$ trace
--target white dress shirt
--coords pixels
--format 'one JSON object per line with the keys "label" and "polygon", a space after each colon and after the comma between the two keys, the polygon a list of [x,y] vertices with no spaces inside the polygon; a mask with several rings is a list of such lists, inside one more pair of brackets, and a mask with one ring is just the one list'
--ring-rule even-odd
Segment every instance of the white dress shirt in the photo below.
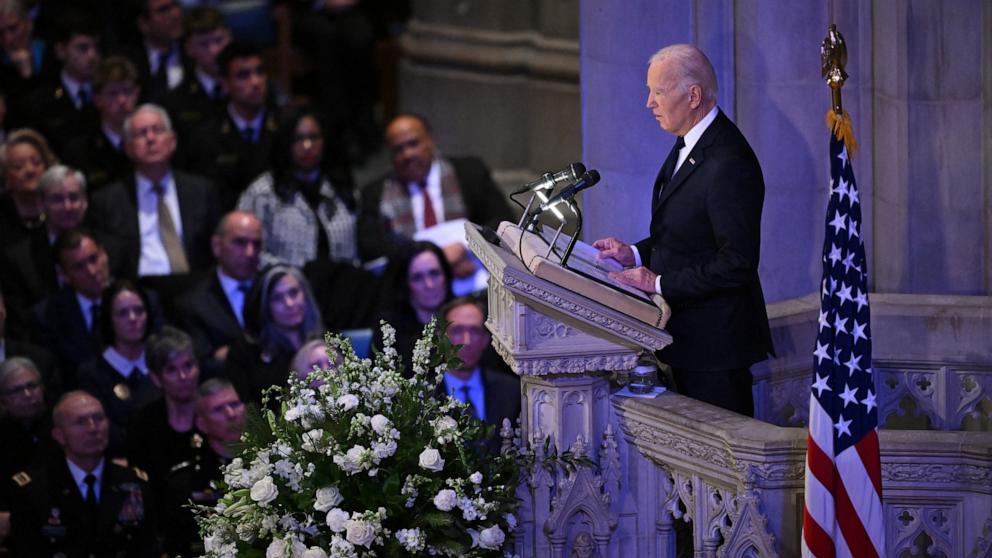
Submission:
{"label": "white dress shirt", "polygon": [[99,305],[99,300],[92,300],[77,292],[76,291],[75,295],[86,324],[89,330],[93,332],[94,328],[99,326],[93,323],[93,306]]}
{"label": "white dress shirt", "polygon": [[79,97],[80,90],[84,91],[87,99],[92,100],[92,87],[90,83],[82,83],[77,81],[70,77],[63,71],[61,74],[61,81],[65,89],[67,94],[77,110],[82,109],[83,105]]}
{"label": "white dress shirt", "polygon": [[96,479],[94,485],[94,489],[96,500],[99,504],[101,497],[101,484],[102,476],[105,462],[102,458],[95,469],[89,473],[85,471],[67,458],[66,461],[74,482],[79,490],[81,497],[85,501],[88,488],[84,478],[91,473]]}
{"label": "white dress shirt", "polygon": [[[443,194],[442,190],[440,165],[436,159],[432,163],[426,179],[426,189],[431,201],[437,223],[441,223],[445,221],[444,217]],[[405,185],[410,195],[411,207],[417,231],[424,230],[424,196],[419,184],[412,182]]]}
{"label": "white dress shirt", "polygon": [[227,111],[238,130],[239,134],[243,137],[245,128],[250,126],[252,130],[252,143],[257,142],[260,136],[261,129],[264,123],[265,111],[261,110],[253,119],[249,121],[242,118],[234,111],[230,104],[228,104]]}
{"label": "white dress shirt", "polygon": [[461,379],[450,372],[445,372],[444,380],[445,388],[445,393],[465,403],[469,403],[464,398],[463,386],[468,386],[468,397],[475,409],[479,419],[484,421],[486,416],[485,411],[485,395],[484,386],[481,379],[481,368],[476,368],[472,375],[466,380]]}
{"label": "white dress shirt", "polygon": [[244,327],[243,311],[246,294],[239,288],[242,283],[246,283],[250,286],[250,281],[239,281],[225,274],[218,267],[217,272],[217,276],[223,291],[240,325]]}
{"label": "white dress shirt", "polygon": [[[136,173],[136,179],[139,231],[141,242],[141,252],[138,269],[139,276],[162,275],[167,275],[171,273],[169,259],[160,234],[158,219],[158,196],[153,190],[153,183],[146,177]],[[173,223],[180,240],[183,236],[183,227],[177,193],[173,176],[170,172],[162,179],[161,184],[165,188],[164,201],[171,214]]]}
{"label": "white dress shirt", "polygon": [[120,353],[111,345],[102,354],[105,361],[124,378],[129,378],[137,369],[141,375],[147,376],[148,372],[144,352],[135,360],[131,360]]}
{"label": "white dress shirt", "polygon": [[[166,61],[167,66],[166,73],[168,90],[172,90],[183,81],[184,71],[179,51],[180,47],[177,43],[171,50]],[[159,69],[160,56],[166,51],[152,47],[146,43],[150,74],[153,76],[157,74]]]}

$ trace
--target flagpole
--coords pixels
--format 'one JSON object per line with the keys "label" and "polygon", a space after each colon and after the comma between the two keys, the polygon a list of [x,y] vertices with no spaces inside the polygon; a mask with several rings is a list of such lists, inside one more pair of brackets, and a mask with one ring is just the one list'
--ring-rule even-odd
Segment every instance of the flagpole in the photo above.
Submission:
{"label": "flagpole", "polygon": [[827,124],[834,135],[845,143],[849,156],[853,157],[858,148],[853,132],[853,126],[849,114],[843,110],[841,89],[848,77],[845,67],[847,63],[847,50],[846,43],[842,35],[837,29],[835,24],[830,24],[826,37],[821,44],[821,75],[826,81],[831,90],[831,108],[827,115]]}

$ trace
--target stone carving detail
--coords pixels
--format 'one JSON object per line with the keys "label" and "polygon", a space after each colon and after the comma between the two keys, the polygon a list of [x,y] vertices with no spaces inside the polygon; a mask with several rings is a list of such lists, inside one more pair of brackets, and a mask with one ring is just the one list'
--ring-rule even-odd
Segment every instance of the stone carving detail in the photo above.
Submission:
{"label": "stone carving detail", "polygon": [[950,558],[953,554],[952,550],[954,546],[952,540],[951,526],[959,524],[957,507],[945,506],[891,506],[888,511],[889,515],[887,523],[895,526],[894,540],[888,542],[891,556],[918,556],[922,550],[926,556]]}
{"label": "stone carving detail", "polygon": [[591,355],[587,356],[573,355],[566,357],[547,357],[517,358],[503,343],[495,342],[494,346],[498,354],[520,375],[576,374],[604,370],[631,370],[637,365],[637,357],[636,353],[612,355]]}
{"label": "stone carving detail", "polygon": [[[612,494],[604,490],[603,476],[595,474],[591,465],[580,465],[569,471],[558,471],[559,475],[556,491],[551,503],[551,512],[544,524],[544,531],[554,546],[561,546],[567,538],[568,528],[573,517],[583,516],[591,522],[592,533],[600,549],[604,550],[617,524],[617,516],[611,509]],[[572,454],[579,459],[588,457],[588,449],[584,438],[580,434],[570,448]]]}
{"label": "stone carving detail", "polygon": [[985,487],[986,492],[992,489],[992,465],[984,466],[965,464],[948,465],[938,464],[901,464],[882,463],[882,481],[895,481],[917,483],[968,483],[973,484],[977,487]]}
{"label": "stone carving detail", "polygon": [[753,494],[747,494],[733,498],[733,508],[730,513],[730,527],[722,530],[722,534],[725,542],[717,551],[717,558],[743,558],[771,556],[776,556],[780,554],[776,546],[775,541],[768,528],[768,519],[760,512],[760,500]]}
{"label": "stone carving detail", "polygon": [[[657,425],[633,420],[628,417],[628,423],[625,428],[631,435],[640,441],[648,443],[653,446],[675,451],[694,460],[714,464],[730,470],[735,470],[733,461],[724,448],[720,448],[704,444],[694,439],[686,438],[665,430]],[[651,459],[657,461],[657,456],[651,455],[645,455]],[[666,464],[658,462],[662,465]]]}
{"label": "stone carving detail", "polygon": [[536,315],[533,319],[533,324],[531,331],[541,338],[548,339],[563,339],[578,335],[575,329],[543,315]]}
{"label": "stone carving detail", "polygon": [[977,540],[974,548],[968,556],[971,558],[992,558],[992,518],[986,519],[986,521],[982,529],[981,537]]}
{"label": "stone carving detail", "polygon": [[959,398],[951,428],[960,428],[968,430],[992,431],[992,373],[968,370],[958,372],[956,379],[957,389],[953,390]]}
{"label": "stone carving detail", "polygon": [[780,426],[804,426],[808,425],[809,407],[809,395],[810,375],[804,374],[799,377],[767,380],[770,404],[770,410],[761,410],[761,419]]}
{"label": "stone carving detail", "polygon": [[944,421],[937,410],[936,397],[939,371],[935,370],[915,370],[903,371],[884,368],[876,363],[874,370],[878,377],[876,385],[880,393],[879,402],[879,420],[882,427],[891,420],[898,423],[900,419],[908,419],[926,423],[930,428],[943,429]]}

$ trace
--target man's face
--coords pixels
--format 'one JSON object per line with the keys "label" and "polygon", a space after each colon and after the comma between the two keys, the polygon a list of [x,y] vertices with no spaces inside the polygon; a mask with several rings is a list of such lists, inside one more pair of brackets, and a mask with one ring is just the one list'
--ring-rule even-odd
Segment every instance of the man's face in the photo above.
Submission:
{"label": "man's face", "polygon": [[142,110],[134,115],[130,121],[129,140],[125,144],[125,151],[134,164],[139,170],[143,167],[157,165],[168,165],[176,148],[176,138],[174,132],[168,129],[162,118],[158,113],[148,110]]}
{"label": "man's face", "polygon": [[225,26],[214,30],[193,35],[186,40],[185,45],[187,55],[191,58],[200,69],[208,75],[217,78],[219,71],[217,64],[217,58],[219,54],[231,41],[231,32]]}
{"label": "man's face", "polygon": [[145,37],[152,42],[164,45],[180,39],[182,35],[182,12],[179,3],[175,0],[147,0],[147,16],[139,16],[138,21],[138,28]]}
{"label": "man's face", "polygon": [[199,376],[199,367],[195,356],[190,351],[183,351],[172,354],[161,371],[154,372],[150,375],[154,383],[163,390],[166,398],[183,403],[192,401],[196,393]]}
{"label": "man's face", "polygon": [[663,59],[650,64],[647,74],[647,86],[649,90],[646,106],[653,114],[662,129],[675,135],[683,136],[692,128],[689,92],[684,92],[677,82],[671,69],[672,61]]}
{"label": "man's face", "polygon": [[35,371],[20,366],[8,374],[0,386],[0,405],[6,413],[16,419],[27,420],[39,417],[44,411],[44,389],[40,375]]}
{"label": "man's face", "polygon": [[261,58],[256,56],[251,56],[242,58],[236,58],[231,61],[227,73],[222,79],[229,96],[231,103],[238,107],[254,110],[261,109],[264,105],[267,93],[267,79]]}
{"label": "man's face", "polygon": [[72,288],[76,291],[91,299],[98,299],[109,282],[109,266],[106,252],[89,237],[85,237],[77,248],[64,251],[61,257],[61,265],[63,274]]}
{"label": "man's face", "polygon": [[42,202],[43,209],[50,227],[59,233],[79,226],[82,222],[88,207],[88,201],[76,176],[71,174],[58,184],[43,193]]}
{"label": "man's face", "polygon": [[10,53],[22,49],[27,48],[30,40],[32,25],[30,19],[26,18],[21,18],[16,14],[12,12],[0,12],[0,42],[4,51]]}
{"label": "man's face", "polygon": [[67,457],[95,458],[104,455],[109,439],[109,422],[100,401],[87,394],[78,392],[61,401],[57,406],[52,435],[62,448]]}
{"label": "man's face", "polygon": [[100,60],[99,42],[98,37],[81,34],[76,34],[71,36],[67,42],[56,44],[56,55],[61,62],[66,73],[72,78],[78,81],[85,82],[90,80]]}
{"label": "man's face", "polygon": [[386,131],[386,140],[391,152],[393,167],[398,178],[405,183],[425,181],[434,157],[434,146],[432,138],[419,120],[411,117],[400,117],[392,122]]}
{"label": "man's face", "polygon": [[476,305],[468,303],[451,308],[445,317],[449,323],[447,334],[452,343],[464,345],[458,352],[458,357],[464,362],[463,369],[471,370],[478,366],[483,354],[490,342],[490,335],[484,324],[484,316]]}
{"label": "man's face", "polygon": [[95,91],[93,99],[94,105],[100,113],[102,121],[109,123],[116,128],[122,127],[125,119],[136,107],[139,95],[139,89],[137,84],[127,81],[112,81],[105,84],[99,91]]}
{"label": "man's face", "polygon": [[209,439],[224,442],[233,442],[239,440],[244,427],[245,408],[233,387],[228,387],[206,396],[201,396],[197,402],[196,409],[196,425]]}
{"label": "man's face", "polygon": [[262,248],[262,227],[257,218],[250,214],[238,213],[227,218],[221,233],[211,238],[211,246],[220,268],[227,275],[241,281],[252,279],[258,269],[260,253]]}

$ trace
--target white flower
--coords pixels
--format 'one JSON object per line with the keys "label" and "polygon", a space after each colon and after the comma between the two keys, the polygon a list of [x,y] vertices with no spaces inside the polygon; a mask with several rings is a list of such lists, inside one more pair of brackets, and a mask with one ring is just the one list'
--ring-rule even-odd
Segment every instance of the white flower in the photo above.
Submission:
{"label": "white flower", "polygon": [[261,506],[266,506],[276,498],[278,494],[278,490],[273,481],[272,476],[266,476],[259,480],[251,487],[250,494],[252,500],[258,502]]}
{"label": "white flower", "polygon": [[483,478],[482,474],[480,472],[476,471],[469,477],[470,482],[477,485],[481,483]]}
{"label": "white flower", "polygon": [[318,547],[314,546],[309,548],[302,554],[302,558],[328,558],[327,553],[322,549]]}
{"label": "white flower", "polygon": [[449,416],[442,416],[435,421],[435,432],[440,435],[457,429],[457,421]]}
{"label": "white flower", "polygon": [[385,415],[377,414],[371,418],[371,425],[374,432],[381,435],[386,435],[389,431],[391,427],[391,421]]}
{"label": "white flower", "polygon": [[419,454],[419,466],[427,471],[438,472],[442,470],[445,463],[438,450],[431,448],[426,448]]}
{"label": "white flower", "polygon": [[454,508],[457,503],[457,495],[454,490],[448,489],[442,489],[434,498],[434,504],[439,510],[447,512]]}
{"label": "white flower", "polygon": [[422,551],[424,546],[426,537],[422,536],[419,528],[415,528],[413,529],[402,529],[396,532],[396,538],[404,547],[408,551],[412,553]]}
{"label": "white flower", "polygon": [[297,405],[293,407],[286,410],[285,417],[286,421],[292,422],[300,418],[303,414],[304,407],[301,405]]}
{"label": "white flower", "polygon": [[365,464],[371,460],[372,453],[362,445],[356,445],[347,451],[345,455],[335,455],[333,458],[334,463],[349,474],[354,474],[362,470]]}
{"label": "white flower", "polygon": [[347,522],[346,527],[346,539],[354,545],[363,546],[370,548],[374,540],[376,535],[374,526],[370,523],[359,519],[352,519]]}
{"label": "white flower", "polygon": [[481,548],[493,550],[499,549],[503,544],[505,540],[505,535],[497,524],[481,531],[478,537],[478,544]]}
{"label": "white flower", "polygon": [[346,512],[338,508],[334,508],[328,512],[326,519],[326,523],[332,532],[338,533],[345,531],[347,523],[349,519],[349,514]]}
{"label": "white flower", "polygon": [[397,449],[397,444],[393,439],[385,443],[374,442],[370,445],[376,462],[394,455]]}
{"label": "white flower", "polygon": [[340,396],[337,400],[337,404],[345,411],[349,411],[354,408],[359,404],[359,400],[355,395],[351,394],[347,394]]}
{"label": "white flower", "polygon": [[296,540],[274,539],[269,545],[266,550],[266,558],[293,558],[299,556],[306,548],[303,544]]}
{"label": "white flower", "polygon": [[510,529],[515,529],[517,525],[517,518],[512,514],[508,513],[504,515],[504,519]]}
{"label": "white flower", "polygon": [[314,429],[303,434],[301,448],[305,451],[315,453],[320,451],[323,444],[322,440],[324,432],[322,429]]}
{"label": "white flower", "polygon": [[318,511],[326,512],[337,506],[343,499],[340,492],[336,486],[330,486],[321,488],[316,491],[316,500],[314,506],[314,508]]}

